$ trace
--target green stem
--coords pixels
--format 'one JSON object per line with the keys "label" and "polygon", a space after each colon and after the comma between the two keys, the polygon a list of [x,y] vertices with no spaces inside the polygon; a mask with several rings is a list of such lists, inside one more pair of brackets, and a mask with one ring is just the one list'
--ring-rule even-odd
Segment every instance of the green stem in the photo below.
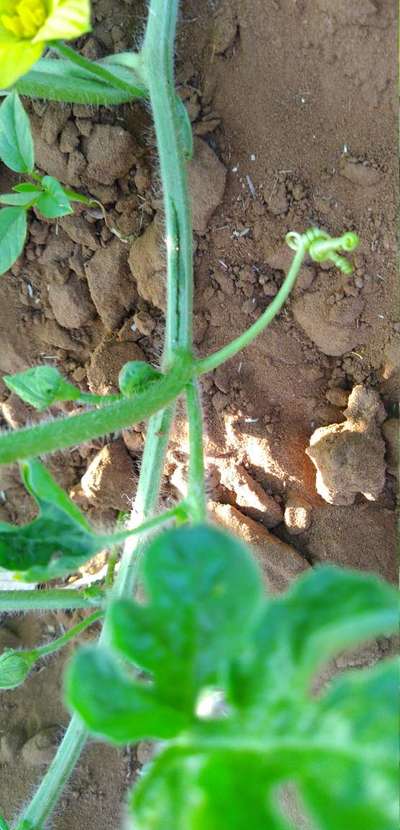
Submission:
{"label": "green stem", "polygon": [[276,296],[263,313],[253,325],[239,336],[224,347],[211,355],[196,362],[195,368],[198,375],[210,372],[233,357],[244,348],[248,346],[272,321],[279,312],[284,304],[294,285],[304,258],[307,252],[305,243],[302,241],[293,259],[291,266],[283,283]]}
{"label": "green stem", "polygon": [[[164,370],[176,361],[177,350],[182,349],[190,355],[192,344],[192,239],[189,207],[182,151],[177,137],[179,126],[176,122],[176,110],[173,89],[173,49],[177,10],[177,0],[151,0],[145,39],[145,51],[142,55],[143,64],[148,61],[146,68],[146,79],[149,89],[160,156],[168,243],[167,256],[167,325],[163,364]],[[157,413],[150,418],[137,494],[132,516],[134,522],[149,518],[157,507],[164,460],[174,408],[166,405],[174,400],[182,390],[183,374],[187,375],[183,386],[190,380],[193,365],[191,357],[184,371],[179,371],[179,382],[171,396],[152,411]],[[50,816],[86,742],[87,732],[74,715],[55,757],[32,800],[22,815],[18,826],[19,830],[39,830]],[[140,536],[133,546],[131,539],[125,543],[121,564],[114,586],[116,596],[130,596],[136,581],[141,558],[148,538]],[[108,640],[107,614],[100,642]],[[151,387],[145,397],[155,394]],[[137,420],[148,417],[149,412]],[[105,409],[95,414],[102,415]]]}
{"label": "green stem", "polygon": [[177,0],[151,0],[142,54],[143,77],[149,92],[156,134],[164,196],[168,275],[167,296],[166,346],[164,356],[166,367],[171,363],[174,351],[179,347],[190,351],[192,344],[193,262],[191,217],[187,183],[185,151],[180,135],[180,123],[177,111],[173,71],[175,31],[178,6]]}
{"label": "green stem", "polygon": [[82,621],[69,629],[65,634],[54,640],[50,643],[31,650],[30,654],[35,655],[35,659],[39,659],[43,657],[58,651],[66,645],[83,631],[104,616],[105,611],[101,610],[92,613]]}
{"label": "green stem", "polygon": [[32,590],[0,591],[0,613],[7,613],[57,610],[64,609],[78,609],[91,608],[95,606],[102,606],[104,602],[104,594],[99,590],[95,592],[91,595],[90,590],[86,592],[72,589],[50,589],[48,590]]}
{"label": "green stem", "polygon": [[[87,59],[71,48],[60,41],[56,41],[49,45],[62,56],[80,68],[99,79],[99,80],[115,89],[118,89],[124,92],[136,95],[137,88],[132,84],[123,80],[102,66]],[[139,54],[137,64],[139,67]]]}
{"label": "green stem", "polygon": [[186,386],[186,400],[189,428],[189,465],[188,488],[188,504],[192,521],[197,522],[205,521],[207,514],[206,498],[204,481],[205,477],[203,443],[203,429],[202,410],[198,382],[194,379]]}
{"label": "green stem", "polygon": [[41,423],[35,426],[4,433],[0,436],[0,464],[6,464],[79,444],[97,437],[129,427],[145,419],[171,402],[182,392],[192,373],[192,358],[187,355],[182,355],[176,361],[176,365],[159,381],[148,387],[146,391],[131,398],[126,398],[93,411]]}

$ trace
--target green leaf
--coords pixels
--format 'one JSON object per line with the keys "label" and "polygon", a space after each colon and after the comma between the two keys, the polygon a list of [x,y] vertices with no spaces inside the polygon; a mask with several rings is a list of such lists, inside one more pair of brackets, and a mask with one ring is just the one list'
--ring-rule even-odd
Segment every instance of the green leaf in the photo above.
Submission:
{"label": "green leaf", "polygon": [[163,375],[151,365],[143,361],[130,361],[123,366],[119,374],[118,382],[121,393],[127,397],[142,392],[151,383],[160,379]]}
{"label": "green leaf", "polygon": [[50,176],[44,176],[42,180],[42,185],[44,192],[39,198],[37,202],[37,209],[47,218],[55,218],[64,216],[73,213],[73,208],[72,208],[68,197],[60,183],[54,178]]}
{"label": "green leaf", "polygon": [[0,194],[0,204],[12,206],[18,206],[28,208],[35,204],[40,195],[40,191],[31,191],[27,192],[16,193],[6,194]]}
{"label": "green leaf", "polygon": [[21,473],[24,484],[39,506],[39,516],[29,523],[21,526],[15,526],[0,521],[0,566],[8,570],[20,573],[23,579],[31,582],[48,580],[73,572],[94,555],[113,541],[113,535],[96,535],[83,515],[62,489],[58,486],[44,466],[39,461],[31,460],[21,464]]}
{"label": "green leaf", "polygon": [[27,226],[26,209],[19,207],[9,207],[0,210],[0,276],[9,270],[9,269],[18,258],[22,252],[25,242],[27,231]]}
{"label": "green leaf", "polygon": [[135,78],[135,74],[131,68],[122,64],[121,55],[115,55],[97,62],[103,65],[121,79],[129,82],[132,86],[132,93],[116,89],[93,78],[91,74],[63,59],[40,59],[30,71],[16,81],[15,87],[21,95],[48,100],[97,105],[115,105],[139,98],[147,98],[147,92],[141,83]]}
{"label": "green leaf", "polygon": [[0,107],[0,158],[12,171],[23,173],[31,173],[34,168],[34,148],[29,119],[16,92],[10,92]]}
{"label": "green leaf", "polygon": [[42,189],[41,184],[35,184],[28,182],[23,182],[16,185],[12,188],[13,191],[19,193],[41,193]]}
{"label": "green leaf", "polygon": [[163,752],[156,758],[148,772],[138,782],[133,793],[130,807],[133,814],[135,830],[165,830],[171,828],[182,830],[253,830],[288,830],[292,827],[279,814],[276,805],[267,796],[268,775],[272,778],[271,769],[248,752],[233,754],[228,751],[186,754],[172,747]]}
{"label": "green leaf", "polygon": [[231,660],[245,641],[255,618],[262,608],[262,588],[258,570],[243,545],[217,528],[206,525],[169,530],[157,537],[148,548],[144,563],[144,585],[151,602],[146,607],[127,600],[115,601],[110,613],[112,642],[118,650],[137,665],[153,674],[158,698],[188,713],[193,713],[199,692],[207,685],[218,684],[224,680]]}
{"label": "green leaf", "polygon": [[79,399],[80,395],[80,390],[67,381],[63,376],[55,367],[47,366],[38,366],[12,375],[8,375],[3,377],[4,382],[11,391],[15,393],[24,401],[39,410],[45,409],[58,401],[73,401]]}
{"label": "green leaf", "polygon": [[104,648],[98,647],[88,647],[79,650],[70,664],[66,678],[66,699],[92,732],[121,744],[147,737],[158,739],[166,739],[174,736],[187,726],[187,719],[180,713],[158,701],[153,689],[143,683],[135,682],[122,668],[118,659]]}
{"label": "green leaf", "polygon": [[0,830],[9,830],[9,826],[3,817],[0,814]]}
{"label": "green leaf", "polygon": [[186,160],[192,160],[194,155],[193,136],[192,126],[188,112],[183,102],[177,94],[175,98],[176,106],[176,113],[178,121],[178,132],[182,149],[183,155]]}
{"label": "green leaf", "polygon": [[398,618],[398,605],[396,592],[388,584],[378,580],[372,575],[343,570],[330,566],[315,568],[298,580],[286,594],[268,604],[259,626],[254,635],[254,647],[248,668],[249,683],[245,684],[239,671],[238,678],[237,701],[242,700],[245,687],[248,695],[261,693],[276,701],[307,693],[314,675],[319,667],[340,651],[365,641],[368,637],[387,634],[395,630]]}

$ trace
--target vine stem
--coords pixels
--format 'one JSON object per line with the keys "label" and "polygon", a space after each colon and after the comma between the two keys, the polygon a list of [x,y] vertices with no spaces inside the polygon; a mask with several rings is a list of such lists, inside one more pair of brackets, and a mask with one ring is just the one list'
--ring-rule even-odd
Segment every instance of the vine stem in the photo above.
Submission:
{"label": "vine stem", "polygon": [[93,607],[104,605],[104,593],[100,591],[92,594],[74,589],[64,588],[65,589],[34,590],[0,591],[0,608],[2,613],[8,613],[57,610],[94,608]]}
{"label": "vine stem", "polygon": [[233,357],[252,342],[272,321],[279,312],[287,299],[294,285],[304,258],[307,252],[306,248],[307,242],[302,240],[299,245],[287,275],[281,287],[275,297],[255,323],[238,337],[216,352],[196,362],[195,370],[198,375],[210,372]]}
{"label": "vine stem", "polygon": [[83,631],[104,616],[104,610],[99,610],[86,617],[84,620],[72,627],[63,635],[49,643],[31,650],[30,654],[34,655],[36,660],[51,654],[54,653],[66,645]]}
{"label": "vine stem", "polygon": [[202,409],[200,397],[200,393],[198,381],[193,380],[186,386],[186,403],[189,427],[189,460],[188,493],[187,497],[192,521],[196,521],[200,522],[205,520],[207,515],[207,510],[205,488],[204,482],[205,476],[203,441],[203,426]]}
{"label": "vine stem", "polygon": [[[141,57],[151,101],[160,161],[164,198],[167,245],[167,314],[166,337],[162,366],[170,375],[180,349],[191,356],[192,342],[192,306],[193,288],[192,265],[192,236],[183,151],[179,144],[173,75],[174,43],[178,5],[177,0],[151,0],[143,51]],[[39,830],[49,818],[80,756],[88,736],[78,717],[74,714],[56,755],[31,802],[20,817],[17,830]],[[131,519],[132,524],[150,517],[156,510],[166,449],[175,407],[170,405],[150,417],[137,493]],[[130,597],[136,581],[141,557],[148,538],[138,538],[135,545],[130,540],[125,543],[119,571],[114,584],[113,595]],[[108,613],[99,642],[108,642]],[[183,389],[178,388],[169,400],[176,398]],[[186,376],[184,386],[191,379]],[[178,372],[181,381],[183,372]],[[165,407],[167,400],[160,405]]]}

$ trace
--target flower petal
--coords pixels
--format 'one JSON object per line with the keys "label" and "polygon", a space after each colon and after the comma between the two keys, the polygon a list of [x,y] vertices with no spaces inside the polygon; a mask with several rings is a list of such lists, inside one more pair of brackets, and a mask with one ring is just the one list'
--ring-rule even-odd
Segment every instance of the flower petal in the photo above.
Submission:
{"label": "flower petal", "polygon": [[34,42],[76,38],[91,30],[90,19],[90,0],[52,0],[50,13],[44,24],[39,30],[33,40]]}
{"label": "flower petal", "polygon": [[5,43],[0,40],[0,88],[6,88],[12,85],[21,76],[28,72],[41,56],[44,49],[44,43],[33,43],[27,40],[23,40]]}

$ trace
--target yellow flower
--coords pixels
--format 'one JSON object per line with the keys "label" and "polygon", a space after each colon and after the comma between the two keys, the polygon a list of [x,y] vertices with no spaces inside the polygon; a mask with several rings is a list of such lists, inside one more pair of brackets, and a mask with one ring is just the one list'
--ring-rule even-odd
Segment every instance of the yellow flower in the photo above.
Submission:
{"label": "yellow flower", "polygon": [[0,88],[8,87],[29,70],[42,55],[47,42],[54,40],[74,39],[90,30],[90,0],[0,0]]}

